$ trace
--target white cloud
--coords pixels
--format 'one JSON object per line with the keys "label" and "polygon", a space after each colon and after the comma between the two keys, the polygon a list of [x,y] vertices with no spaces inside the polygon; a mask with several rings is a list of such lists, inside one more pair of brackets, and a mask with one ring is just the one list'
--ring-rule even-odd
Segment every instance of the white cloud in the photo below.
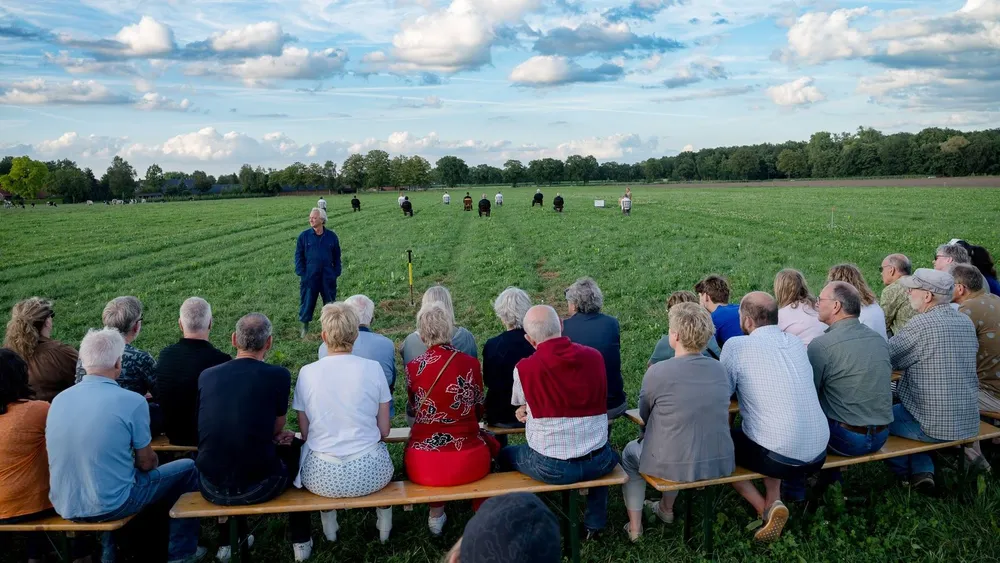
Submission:
{"label": "white cloud", "polygon": [[148,92],[136,102],[135,107],[138,109],[148,111],[188,111],[191,107],[191,102],[186,98],[178,102],[169,99],[162,95],[155,92]]}
{"label": "white cloud", "polygon": [[318,51],[311,51],[307,48],[293,47],[285,47],[280,56],[265,55],[260,57],[247,59],[242,62],[224,67],[225,72],[241,78],[249,84],[275,79],[289,79],[318,80],[342,73],[348,58],[347,52],[340,49],[330,48]]}
{"label": "white cloud", "polygon": [[82,137],[75,132],[68,132],[56,139],[42,141],[33,146],[35,152],[48,158],[97,158],[110,160],[125,144],[127,139],[121,138],[91,135]]}
{"label": "white cloud", "polygon": [[112,61],[101,61],[90,59],[72,57],[68,51],[64,50],[55,55],[51,53],[44,53],[45,62],[58,65],[71,74],[105,74],[131,76],[138,76],[138,70],[132,62]]}
{"label": "white cloud", "polygon": [[565,142],[551,148],[539,148],[533,147],[504,151],[504,158],[521,158],[527,160],[541,158],[551,158],[564,159],[571,155],[591,155],[600,160],[619,159],[629,157],[636,159],[656,149],[658,145],[658,139],[652,136],[645,141],[637,134],[615,134],[605,137],[593,137]]}
{"label": "white cloud", "polygon": [[680,152],[694,152],[694,146],[691,144],[686,144],[681,150]]}
{"label": "white cloud", "polygon": [[40,78],[36,78],[25,81],[16,82],[6,87],[0,86],[0,104],[21,104],[30,105],[53,104],[112,104],[125,103],[129,101],[127,97],[114,93],[105,86],[93,80],[75,80],[71,82],[50,82]]}
{"label": "white cloud", "polygon": [[283,32],[281,26],[278,22],[270,21],[251,24],[239,29],[233,29],[214,34],[209,40],[209,44],[214,51],[220,53],[259,53],[280,54],[283,46],[287,38]]}
{"label": "white cloud", "polygon": [[849,9],[839,9],[829,13],[823,12],[812,12],[801,15],[788,32],[788,48],[783,55],[783,59],[787,61],[796,60],[814,64],[840,59],[847,59],[875,55],[875,48],[871,43],[869,34],[865,32],[851,27],[851,21],[871,14],[870,8],[865,7]]}
{"label": "white cloud", "polygon": [[143,16],[139,23],[122,28],[114,38],[123,46],[123,54],[129,56],[145,56],[164,55],[172,52],[175,48],[173,32],[169,27],[148,16]]}
{"label": "white cloud", "polygon": [[825,99],[825,95],[813,84],[813,78],[809,77],[802,77],[794,81],[777,86],[768,88],[766,92],[769,98],[776,104],[782,106],[790,106],[805,105],[822,101]]}
{"label": "white cloud", "polygon": [[566,57],[545,55],[532,57],[514,68],[509,77],[511,81],[517,85],[535,87],[557,86],[577,82],[599,82],[616,80],[623,75],[624,69],[620,66],[606,62],[595,68],[584,68]]}
{"label": "white cloud", "polygon": [[159,158],[182,161],[219,161],[264,159],[275,156],[273,148],[242,133],[232,132],[221,134],[214,128],[208,127],[196,132],[174,136],[160,145],[131,144],[120,151],[124,158],[145,157],[154,159]]}

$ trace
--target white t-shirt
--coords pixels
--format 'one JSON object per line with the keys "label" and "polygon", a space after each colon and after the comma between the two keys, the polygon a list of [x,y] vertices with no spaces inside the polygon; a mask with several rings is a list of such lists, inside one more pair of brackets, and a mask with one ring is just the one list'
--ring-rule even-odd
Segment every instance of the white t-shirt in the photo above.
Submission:
{"label": "white t-shirt", "polygon": [[318,200],[317,205],[318,208],[325,210],[327,209],[327,202],[322,198]]}
{"label": "white t-shirt", "polygon": [[446,193],[442,197],[444,203],[450,203],[450,195]]}
{"label": "white t-shirt", "polygon": [[495,203],[499,205],[500,204],[502,203],[503,199],[503,197],[501,193],[497,193],[495,196]]}
{"label": "white t-shirt", "polygon": [[888,338],[884,312],[877,302],[870,305],[862,306],[861,312],[859,318],[860,322],[873,330],[880,335],[888,342]]}
{"label": "white t-shirt", "polygon": [[631,201],[632,200],[627,197],[623,197],[621,201],[621,206],[622,210],[630,210],[631,208]]}
{"label": "white t-shirt", "polygon": [[398,205],[401,206],[405,199],[405,196],[399,196],[397,202],[398,200]]}
{"label": "white t-shirt", "polygon": [[296,382],[293,403],[293,410],[305,412],[309,420],[307,446],[312,451],[342,458],[360,453],[373,446],[382,439],[377,423],[377,416],[380,404],[390,402],[392,398],[382,367],[377,362],[351,355],[329,356],[301,368]]}
{"label": "white t-shirt", "polygon": [[799,337],[806,346],[815,338],[823,334],[829,326],[818,319],[818,314],[813,307],[805,303],[799,303],[794,308],[790,304],[778,310],[778,327],[784,332]]}

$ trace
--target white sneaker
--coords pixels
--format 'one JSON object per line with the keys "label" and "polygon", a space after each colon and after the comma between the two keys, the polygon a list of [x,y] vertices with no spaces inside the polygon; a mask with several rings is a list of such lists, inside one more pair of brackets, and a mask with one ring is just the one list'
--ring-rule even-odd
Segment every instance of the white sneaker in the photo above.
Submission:
{"label": "white sneaker", "polygon": [[[232,553],[231,546],[220,546],[218,550],[216,555],[216,559],[221,563],[229,563]],[[247,537],[246,542],[248,549],[253,546],[254,541],[254,537],[252,534]]]}
{"label": "white sneaker", "polygon": [[183,559],[173,560],[168,561],[168,563],[195,563],[201,560],[207,553],[207,548],[200,546],[198,546],[195,553],[188,557]]}
{"label": "white sneaker", "polygon": [[376,512],[377,518],[376,527],[379,531],[380,542],[385,543],[388,541],[390,533],[392,529],[392,507],[387,508],[376,508]]}
{"label": "white sneaker", "polygon": [[447,515],[443,512],[441,516],[436,518],[432,517],[428,517],[428,526],[430,531],[432,535],[438,537],[442,535],[443,528],[447,520]]}
{"label": "white sneaker", "polygon": [[321,511],[321,521],[324,534],[327,540],[331,542],[336,542],[339,529],[339,524],[337,518],[337,510]]}
{"label": "white sneaker", "polygon": [[308,542],[302,543],[297,543],[293,544],[294,560],[298,562],[306,561],[311,557],[313,544],[313,540],[311,538]]}

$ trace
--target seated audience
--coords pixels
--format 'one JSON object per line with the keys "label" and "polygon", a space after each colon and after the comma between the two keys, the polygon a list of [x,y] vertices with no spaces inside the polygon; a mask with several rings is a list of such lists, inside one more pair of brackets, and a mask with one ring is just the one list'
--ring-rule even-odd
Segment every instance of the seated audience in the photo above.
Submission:
{"label": "seated audience", "polygon": [[554,210],[561,213],[564,208],[564,198],[558,192],[553,200],[553,204]]}
{"label": "seated audience", "polygon": [[[130,296],[116,298],[108,302],[102,314],[102,320],[105,327],[117,329],[122,335],[126,343],[122,361],[122,372],[117,381],[120,387],[147,397],[155,387],[155,361],[149,353],[132,346],[132,342],[139,336],[142,326],[143,306],[138,298]],[[78,360],[76,374],[76,382],[79,383],[86,374],[86,368]],[[154,418],[158,415],[153,413]]]}
{"label": "seated audience", "polygon": [[971,262],[968,250],[959,244],[950,244],[940,245],[937,249],[932,267],[937,271],[948,272],[952,264],[967,264]]}
{"label": "seated audience", "polygon": [[[474,482],[488,475],[498,443],[481,434],[479,424],[485,407],[481,369],[476,358],[462,352],[451,345],[454,323],[452,313],[440,303],[433,302],[422,307],[418,315],[418,334],[428,350],[407,364],[408,401],[415,416],[408,442],[404,451],[404,461],[409,479],[416,484],[434,487],[450,487]],[[431,503],[428,526],[433,536],[440,536],[447,518],[443,503]]]}
{"label": "seated audience", "polygon": [[609,419],[614,419],[622,415],[627,409],[627,398],[625,393],[621,367],[620,329],[618,320],[614,317],[601,313],[603,305],[603,294],[593,279],[586,277],[576,280],[565,292],[570,317],[563,322],[562,335],[568,338],[575,343],[595,349],[602,354],[607,381],[607,407]]}
{"label": "seated audience", "polygon": [[[746,336],[734,337],[722,351],[721,362],[729,377],[731,391],[737,394],[742,421],[741,426],[732,430],[736,461],[741,467],[763,474],[766,495],[762,496],[752,481],[733,483],[734,488],[751,504],[764,521],[764,525],[755,533],[755,539],[763,542],[774,541],[779,537],[790,513],[781,500],[781,480],[802,478],[821,469],[825,460],[829,434],[828,424],[818,400],[806,348],[798,338],[783,332],[777,327],[778,309],[776,301],[764,292],[752,292],[743,298],[739,307],[741,327]],[[794,500],[804,500],[799,494]]]}
{"label": "seated audience", "polygon": [[484,214],[488,217],[490,217],[491,209],[491,203],[484,192],[481,199],[478,203],[478,209],[479,215],[481,218]]}
{"label": "seated audience", "polygon": [[[286,368],[268,364],[264,360],[272,346],[272,324],[264,314],[250,313],[239,320],[230,340],[237,351],[235,359],[202,372],[198,382],[199,414],[198,420],[199,442],[197,465],[200,475],[200,490],[205,499],[214,504],[225,506],[241,506],[257,504],[273,499],[290,486],[298,473],[302,441],[294,438],[294,433],[284,430],[292,377]],[[310,536],[309,513],[289,513],[289,528],[295,561],[305,561],[310,557],[313,543]],[[229,535],[220,531],[221,545],[217,558],[227,561],[234,546],[229,545]],[[240,542],[252,543],[252,536],[247,538],[246,530],[240,530]]]}
{"label": "seated audience", "polygon": [[59,393],[75,383],[76,375],[77,351],[71,347],[51,338],[55,314],[51,301],[36,296],[19,302],[11,309],[11,318],[7,325],[3,346],[17,353],[28,364],[29,383],[34,391],[34,399],[49,402]]}
{"label": "seated audience", "polygon": [[[662,336],[656,344],[652,354],[647,363],[647,368],[657,363],[674,358],[675,352],[670,343],[670,338],[669,333]],[[676,305],[682,303],[699,303],[698,296],[692,292],[688,291],[675,291],[668,297],[666,309],[668,313]],[[717,360],[722,352],[713,333],[713,337],[709,339],[705,349],[702,353],[706,356]]]}
{"label": "seated audience", "polygon": [[[946,272],[922,268],[896,282],[908,289],[911,305],[919,314],[909,321],[904,329],[888,342],[893,369],[903,371],[902,379],[898,383],[896,392],[901,402],[893,406],[894,419],[889,428],[890,434],[924,442],[938,442],[970,438],[979,434],[977,359],[978,344],[975,327],[970,319],[950,306],[954,291],[954,278]],[[889,468],[916,490],[934,489],[934,466],[930,455],[923,453],[886,460]]]}
{"label": "seated audience", "polygon": [[[433,303],[438,303],[454,317],[454,308],[450,292],[444,286],[436,285],[429,288],[422,296],[421,308]],[[451,341],[451,345],[468,355],[478,358],[478,351],[474,336],[465,327],[456,327]],[[427,349],[416,331],[407,336],[402,343],[400,351],[404,366],[425,352]]]}
{"label": "seated audience", "polygon": [[632,200],[627,196],[621,197],[620,204],[621,210],[624,215],[629,215],[632,207]]}
{"label": "seated audience", "polygon": [[710,275],[697,283],[694,289],[698,296],[700,304],[710,312],[716,331],[715,337],[720,348],[724,347],[728,339],[742,334],[740,326],[739,305],[729,305],[730,289],[727,279],[717,275]]}
{"label": "seated audience", "polygon": [[[600,478],[613,470],[620,459],[608,442],[608,417],[606,407],[607,379],[601,354],[595,349],[575,343],[561,334],[561,324],[557,312],[546,304],[531,307],[523,320],[528,341],[536,350],[535,354],[519,362],[514,370],[514,383],[511,403],[520,407],[517,412],[518,419],[526,424],[526,444],[504,447],[499,458],[500,469],[506,471],[519,471],[537,480],[552,484],[567,484]],[[586,538],[591,538],[606,526],[608,491],[607,486],[589,489],[585,522]]]}
{"label": "seated audience", "polygon": [[879,303],[884,313],[887,331],[889,336],[899,333],[910,319],[916,315],[916,311],[910,306],[907,290],[896,282],[901,278],[912,274],[912,264],[907,256],[900,254],[893,254],[886,257],[880,265],[882,280],[885,286],[880,297]]}
{"label": "seated audience", "polygon": [[888,341],[886,321],[884,312],[878,303],[875,295],[868,285],[858,267],[852,264],[841,264],[830,268],[827,282],[840,281],[845,282],[853,286],[858,290],[862,303],[861,313],[859,317],[860,322],[873,330]]}
{"label": "seated audience", "polygon": [[[392,398],[383,368],[378,362],[352,354],[353,345],[359,334],[359,320],[354,307],[345,303],[333,303],[323,307],[321,316],[322,336],[329,352],[325,358],[302,367],[296,380],[293,408],[296,412],[305,451],[297,484],[317,495],[330,498],[362,497],[379,491],[391,481],[395,469],[384,441],[390,430],[390,407]],[[387,542],[392,526],[392,507],[377,509],[377,527],[382,542]],[[335,510],[320,513],[324,534],[329,541],[335,541],[339,527]]]}
{"label": "seated audience", "polygon": [[[534,353],[534,349],[526,340],[523,325],[524,316],[531,307],[530,297],[522,289],[511,287],[502,291],[494,303],[494,311],[504,327],[504,332],[488,340],[483,348],[483,373],[484,383],[487,390],[485,401],[485,416],[488,424],[506,428],[523,428],[523,424],[516,418],[516,407],[512,406],[510,401],[513,385],[513,374],[516,363]],[[506,435],[496,436],[502,445],[506,445]]]}
{"label": "seated audience", "polygon": [[361,203],[356,194],[352,198],[351,203],[353,212],[357,212],[361,210]]}
{"label": "seated audience", "polygon": [[981,246],[976,246],[972,245],[970,259],[972,265],[976,267],[986,279],[988,290],[994,295],[1000,296],[1000,286],[994,261],[987,249]]}
{"label": "seated audience", "polygon": [[[378,362],[382,369],[390,391],[390,396],[394,391],[396,378],[395,347],[390,339],[371,330],[375,309],[374,302],[366,296],[361,294],[352,296],[345,300],[345,303],[353,308],[360,322],[358,335],[353,345],[351,353],[356,356]],[[318,359],[322,360],[329,355],[325,341],[319,347]],[[395,414],[394,405],[390,400],[390,418]]]}
{"label": "seated audience", "polygon": [[785,269],[778,273],[774,282],[775,297],[779,308],[778,315],[778,327],[784,332],[799,337],[806,346],[815,338],[822,334],[827,329],[827,325],[820,320],[816,308],[816,300],[809,290],[807,283],[803,274],[795,269]]}
{"label": "seated audience", "polygon": [[[94,523],[118,520],[138,513],[149,506],[170,507],[182,494],[198,490],[198,473],[192,460],[182,459],[159,466],[157,455],[151,448],[149,404],[142,396],[119,386],[117,380],[123,369],[126,341],[116,327],[88,331],[81,343],[79,356],[85,372],[81,382],[59,394],[53,401],[47,418],[45,435],[50,477],[50,499],[57,513],[63,518],[77,522]],[[197,519],[170,519],[169,562],[195,562],[207,551],[197,546],[200,527]],[[115,561],[114,543],[110,534],[105,534],[102,562]]]}
{"label": "seated audience", "polygon": [[443,563],[562,563],[559,521],[545,503],[531,493],[511,493],[484,501],[479,511],[467,523],[463,535],[445,557]]}
{"label": "seated audience", "polygon": [[172,445],[198,446],[198,382],[200,374],[207,369],[231,360],[231,356],[215,348],[209,341],[209,334],[213,324],[212,309],[208,302],[197,296],[184,301],[180,309],[179,324],[183,337],[176,343],[168,346],[161,351],[154,371],[155,389],[163,417],[164,432]]}
{"label": "seated audience", "polygon": [[648,369],[643,379],[639,399],[640,416],[645,423],[643,439],[630,442],[622,452],[622,465],[630,479],[622,488],[629,519],[627,531],[631,541],[637,541],[643,534],[642,513],[645,504],[662,522],[673,523],[673,504],[678,493],[664,493],[659,502],[645,501],[645,483],[642,474],[672,481],[688,482],[729,476],[735,469],[734,453],[729,424],[730,389],[727,374],[718,361],[704,356],[703,352],[716,333],[709,312],[696,303],[680,303],[669,310],[670,329],[667,338],[676,355]]}

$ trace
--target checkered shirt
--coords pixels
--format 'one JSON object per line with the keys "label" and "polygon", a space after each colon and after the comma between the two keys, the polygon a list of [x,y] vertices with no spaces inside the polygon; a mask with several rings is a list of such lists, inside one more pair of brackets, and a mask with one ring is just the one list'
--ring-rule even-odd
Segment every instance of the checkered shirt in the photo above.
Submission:
{"label": "checkered shirt", "polygon": [[[608,419],[606,413],[600,415],[580,417],[562,417],[532,418],[529,404],[527,408],[526,439],[529,447],[538,453],[551,458],[562,460],[568,460],[583,456],[604,446],[608,441]],[[515,367],[513,375],[512,405],[519,406],[527,404],[521,384],[519,373]]]}

